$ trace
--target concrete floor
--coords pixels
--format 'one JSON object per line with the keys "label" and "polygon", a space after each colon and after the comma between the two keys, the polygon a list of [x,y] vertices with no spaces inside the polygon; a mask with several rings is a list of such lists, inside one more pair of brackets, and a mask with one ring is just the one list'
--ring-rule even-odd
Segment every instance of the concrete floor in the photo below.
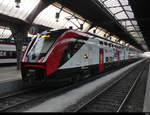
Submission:
{"label": "concrete floor", "polygon": [[150,112],[150,63],[149,66],[149,71],[147,81],[146,91],[145,98],[144,107],[143,112]]}
{"label": "concrete floor", "polygon": [[16,66],[9,66],[11,67],[7,66],[9,67],[0,67],[0,83],[1,81],[5,81],[12,80],[21,79],[21,72],[16,69]]}

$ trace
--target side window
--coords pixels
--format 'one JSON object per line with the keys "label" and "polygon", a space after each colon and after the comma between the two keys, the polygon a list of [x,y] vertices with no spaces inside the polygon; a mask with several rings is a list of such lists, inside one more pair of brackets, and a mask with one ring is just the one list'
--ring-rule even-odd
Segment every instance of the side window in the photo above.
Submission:
{"label": "side window", "polygon": [[99,45],[103,45],[103,42],[102,41],[98,42],[101,44]]}
{"label": "side window", "polygon": [[106,62],[108,62],[109,61],[107,56],[106,58]]}
{"label": "side window", "polygon": [[69,43],[65,49],[63,54],[61,58],[60,65],[60,66],[67,62],[77,51],[81,48],[84,43],[85,42],[80,42],[83,41],[79,38],[74,38],[77,40],[73,41],[69,42]]}
{"label": "side window", "polygon": [[71,52],[72,48],[71,50],[72,47],[71,47],[74,43],[74,41],[73,41],[69,42],[69,43],[66,48],[65,48],[61,58],[60,65],[58,66],[60,66],[67,62],[71,57]]}
{"label": "side window", "polygon": [[110,62],[114,61],[113,60],[112,56],[111,58],[110,56]]}
{"label": "side window", "polygon": [[111,43],[109,43],[109,47],[111,47]]}
{"label": "side window", "polygon": [[107,42],[104,42],[105,46],[107,46]]}
{"label": "side window", "polygon": [[80,41],[77,40],[74,44],[72,44],[70,49],[71,49],[70,53],[71,51],[71,57],[79,50],[84,43]]}

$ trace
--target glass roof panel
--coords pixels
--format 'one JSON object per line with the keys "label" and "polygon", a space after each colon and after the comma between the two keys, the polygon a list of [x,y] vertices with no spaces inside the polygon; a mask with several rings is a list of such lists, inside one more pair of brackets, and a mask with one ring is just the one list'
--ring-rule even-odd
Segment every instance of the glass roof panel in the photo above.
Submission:
{"label": "glass roof panel", "polygon": [[128,28],[127,26],[127,31],[131,31],[135,30],[133,26],[129,26]]}
{"label": "glass roof panel", "polygon": [[16,5],[15,0],[0,0],[0,13],[11,16],[12,17],[18,18],[24,20],[27,18],[27,17],[32,11],[40,1],[41,0],[21,0],[21,3],[19,4],[20,6],[20,8],[16,8]]}
{"label": "glass roof panel", "polygon": [[126,21],[126,26],[128,26],[132,25],[131,22],[132,21]]}
{"label": "glass roof panel", "polygon": [[137,21],[132,21],[133,25],[137,25]]}
{"label": "glass roof panel", "polygon": [[140,30],[139,26],[134,26],[137,31],[141,31]]}
{"label": "glass roof panel", "polygon": [[126,12],[129,17],[130,18],[134,18],[134,16],[133,12],[127,12],[129,11]]}
{"label": "glass roof panel", "polygon": [[104,3],[107,7],[120,6],[120,2],[119,4],[118,0],[108,0],[105,2]]}
{"label": "glass roof panel", "polygon": [[124,9],[130,11],[132,11],[131,6],[124,6]]}
{"label": "glass roof panel", "polygon": [[[139,35],[140,36],[138,32],[140,31],[140,29],[134,16],[134,14],[128,0],[98,0],[110,13],[124,28],[125,29],[134,37],[132,38],[137,37],[135,38],[138,42]],[[131,31],[134,31],[136,34],[131,33]],[[121,9],[122,7],[122,11]]]}
{"label": "glass roof panel", "polygon": [[126,12],[121,12],[115,15],[117,18],[117,19],[121,20],[119,19],[127,19],[128,18],[126,14],[124,13]]}
{"label": "glass roof panel", "polygon": [[122,5],[128,5],[128,0],[118,0],[120,1]]}
{"label": "glass roof panel", "polygon": [[120,21],[121,24],[125,27],[132,26],[131,21]]}
{"label": "glass roof panel", "polygon": [[120,7],[116,7],[118,8],[110,8],[110,11],[114,14],[118,12],[119,12],[124,10]]}

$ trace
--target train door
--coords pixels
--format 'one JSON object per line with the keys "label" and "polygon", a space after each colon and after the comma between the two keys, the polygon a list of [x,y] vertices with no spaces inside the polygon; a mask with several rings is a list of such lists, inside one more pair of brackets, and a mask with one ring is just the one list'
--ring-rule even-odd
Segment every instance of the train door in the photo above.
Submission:
{"label": "train door", "polygon": [[103,49],[100,49],[99,55],[100,53],[99,58],[99,70],[100,72],[104,70],[104,53]]}
{"label": "train door", "polygon": [[125,62],[126,58],[126,51],[124,47],[124,59],[123,59]]}
{"label": "train door", "polygon": [[117,51],[117,56],[118,62],[117,60],[117,65],[120,66],[120,53],[121,52]]}

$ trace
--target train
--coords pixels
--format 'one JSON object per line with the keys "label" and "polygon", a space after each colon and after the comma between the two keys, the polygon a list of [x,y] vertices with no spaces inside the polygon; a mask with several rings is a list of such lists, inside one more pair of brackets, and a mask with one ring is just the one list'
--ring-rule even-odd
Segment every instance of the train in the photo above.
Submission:
{"label": "train", "polygon": [[[16,49],[15,43],[0,43],[0,65],[11,64],[16,64],[17,63],[17,59],[15,58],[17,58]],[[23,47],[23,51],[26,49],[27,45],[26,43]]]}
{"label": "train", "polygon": [[23,55],[21,61],[21,70],[22,80],[25,82],[32,82],[59,81],[65,81],[67,80],[73,82],[78,82],[78,81],[89,77],[92,75],[102,73],[121,66],[124,65],[134,62],[140,59],[139,55],[138,55],[141,51],[134,48],[129,47],[106,39],[91,33],[85,32],[81,32],[76,30],[68,29],[62,29],[58,30],[49,30],[45,31],[40,34],[39,34],[30,42]]}

